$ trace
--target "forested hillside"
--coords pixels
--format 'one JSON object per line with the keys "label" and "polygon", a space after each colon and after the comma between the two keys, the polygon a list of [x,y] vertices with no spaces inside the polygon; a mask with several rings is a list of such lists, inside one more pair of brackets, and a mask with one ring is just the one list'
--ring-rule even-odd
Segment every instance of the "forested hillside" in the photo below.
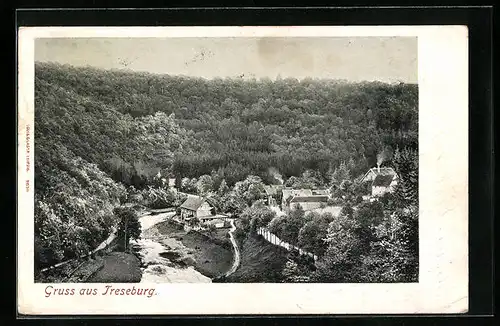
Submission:
{"label": "forested hillside", "polygon": [[[241,79],[221,79],[207,80],[198,78],[112,71],[47,64],[36,64],[37,83],[46,82],[63,88],[74,101],[70,116],[76,120],[75,114],[88,116],[87,123],[73,128],[87,129],[97,118],[100,132],[106,136],[96,140],[98,147],[91,141],[77,147],[86,152],[85,146],[93,148],[93,161],[100,163],[113,153],[126,164],[134,164],[134,160],[144,160],[164,169],[169,166],[172,151],[176,153],[171,173],[189,177],[196,177],[219,170],[230,186],[250,174],[258,175],[268,182],[268,167],[273,166],[286,177],[299,175],[307,169],[317,170],[325,177],[330,166],[337,166],[343,161],[354,160],[358,173],[375,164],[377,154],[384,146],[401,147],[409,146],[416,147],[418,115],[418,86],[405,84],[391,85],[376,82],[356,83],[307,79],[299,81],[294,79],[246,81]],[[168,141],[169,149],[160,142],[153,148],[139,148],[130,139],[141,130],[134,122],[141,121],[147,124],[153,114],[158,112],[175,115],[175,122],[181,129],[170,125],[162,126],[179,137]],[[93,102],[94,110],[82,112],[78,107],[78,97]],[[100,113],[96,106],[106,109],[107,113]],[[85,133],[96,133],[95,126]],[[119,117],[114,109],[124,115]]]}
{"label": "forested hillside", "polygon": [[278,171],[286,179],[313,174],[317,183],[328,185],[332,174],[344,162],[349,162],[350,174],[359,175],[374,165],[383,148],[417,148],[418,104],[418,90],[416,85],[399,84],[392,85],[375,82],[357,83],[307,79],[299,81],[294,79],[263,80],[221,79],[208,80],[197,78],[81,68],[48,63],[36,63],[35,90],[35,169],[36,207],[35,216],[37,264],[45,265],[78,255],[94,247],[116,224],[112,212],[113,207],[127,200],[127,187],[145,188],[159,171],[165,176],[197,178],[204,175],[212,175],[211,189],[230,187],[252,175],[258,176],[265,182],[273,182],[273,171]]}

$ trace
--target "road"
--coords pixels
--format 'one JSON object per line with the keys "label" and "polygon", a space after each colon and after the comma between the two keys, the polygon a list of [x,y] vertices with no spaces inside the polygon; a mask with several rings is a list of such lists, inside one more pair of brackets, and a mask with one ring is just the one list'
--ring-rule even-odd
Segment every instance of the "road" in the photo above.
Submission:
{"label": "road", "polygon": [[237,269],[240,263],[241,258],[239,249],[234,236],[234,232],[236,229],[236,227],[234,223],[234,219],[230,219],[231,225],[231,230],[229,231],[230,239],[234,249],[234,258],[233,263],[230,269],[226,274],[225,277],[229,276],[234,273]]}
{"label": "road", "polygon": [[117,228],[113,227],[110,234],[107,239],[103,241],[100,245],[90,252],[78,258],[72,259],[58,263],[52,266],[43,269],[42,268],[40,272],[45,272],[45,271],[63,266],[71,262],[73,262],[77,260],[85,258],[94,253],[105,248],[116,238],[117,234]]}
{"label": "road", "polygon": [[92,253],[94,253],[105,248],[115,239],[117,235],[117,231],[116,227],[113,227],[110,234],[108,238],[100,244],[97,248],[92,251]]}

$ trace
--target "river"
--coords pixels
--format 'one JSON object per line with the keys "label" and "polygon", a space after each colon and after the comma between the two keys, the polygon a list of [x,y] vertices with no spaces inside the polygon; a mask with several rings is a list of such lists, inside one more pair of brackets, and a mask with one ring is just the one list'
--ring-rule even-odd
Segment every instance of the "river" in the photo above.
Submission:
{"label": "river", "polygon": [[189,251],[183,246],[181,242],[169,237],[161,236],[154,228],[155,225],[172,217],[176,213],[170,212],[153,215],[148,215],[144,216],[139,219],[142,230],[142,238],[136,241],[130,241],[133,247],[138,253],[141,258],[142,266],[142,276],[141,283],[211,283],[211,279],[198,272],[191,266],[187,267],[179,262],[178,258],[189,257]]}

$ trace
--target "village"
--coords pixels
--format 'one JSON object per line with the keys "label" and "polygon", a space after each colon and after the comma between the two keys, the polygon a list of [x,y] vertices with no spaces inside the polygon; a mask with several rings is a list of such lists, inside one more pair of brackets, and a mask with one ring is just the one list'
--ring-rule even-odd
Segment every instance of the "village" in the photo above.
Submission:
{"label": "village", "polygon": [[[330,188],[316,189],[307,189],[286,187],[282,184],[263,185],[262,201],[278,216],[285,215],[292,210],[299,207],[306,212],[329,213],[337,217],[343,207],[332,203],[335,199]],[[172,219],[183,224],[186,230],[202,230],[226,228],[230,227],[230,221],[238,217],[234,214],[216,213],[214,208],[206,197],[195,194],[184,193],[177,191],[187,197],[177,209],[177,213]],[[380,167],[380,163],[379,165],[368,170],[364,175],[357,178],[357,182],[369,187],[370,192],[362,197],[363,201],[375,201],[386,193],[393,193],[398,181],[398,176],[392,167]],[[168,187],[176,190],[175,186],[176,182],[175,178],[168,178]],[[166,183],[166,179],[161,180]]]}
{"label": "village", "polygon": [[[222,211],[218,209],[210,196],[184,192],[176,188],[176,178],[164,178],[159,172],[155,178],[162,185],[159,189],[166,189],[182,201],[172,201],[170,205],[156,208],[144,206],[139,211],[139,219],[142,226],[141,240],[133,241],[132,249],[140,258],[144,267],[142,278],[144,282],[149,281],[171,282],[173,277],[184,279],[208,280],[207,277],[219,282],[223,278],[227,278],[240,268],[243,242],[234,234],[238,229],[242,229],[242,213]],[[293,211],[301,210],[305,220],[307,214],[328,215],[338,219],[347,198],[336,198],[339,194],[334,187],[314,188],[289,187],[285,186],[281,175],[277,175],[275,184],[261,184],[257,198],[248,207],[258,202],[276,217],[288,219]],[[378,201],[382,196],[395,192],[399,177],[393,168],[378,165],[354,179],[368,193],[358,198],[358,206],[361,202],[372,203]],[[282,238],[270,230],[268,223],[257,227],[253,237],[257,236],[265,242],[257,245],[263,248],[273,247],[286,252],[297,252],[299,256],[313,258],[315,262],[319,259],[318,252],[300,247],[298,243]],[[115,231],[110,237],[92,252],[108,251],[117,240]],[[197,270],[181,272],[186,262]],[[255,277],[268,267],[262,266],[254,270]],[[249,254],[256,260],[263,259],[258,252]],[[338,187],[342,188],[351,181],[344,180]],[[181,270],[165,266],[180,264]],[[168,261],[161,255],[171,255]],[[148,244],[158,244],[149,249]],[[184,178],[180,184],[190,181]],[[173,243],[177,243],[176,248],[171,247]],[[183,272],[182,276],[173,276]],[[73,278],[78,276],[78,271]]]}

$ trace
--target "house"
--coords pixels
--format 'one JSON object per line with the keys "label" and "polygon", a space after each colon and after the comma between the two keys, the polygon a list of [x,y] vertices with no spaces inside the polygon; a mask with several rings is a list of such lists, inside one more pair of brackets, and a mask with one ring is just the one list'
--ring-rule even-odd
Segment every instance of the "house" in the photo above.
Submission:
{"label": "house", "polygon": [[374,181],[375,177],[379,175],[390,175],[396,178],[397,178],[397,175],[394,169],[389,167],[379,167],[375,168],[371,168],[369,171],[368,170],[362,178],[361,181],[362,182]]}
{"label": "house", "polygon": [[308,197],[313,196],[311,197],[320,196],[326,196],[328,200],[330,196],[330,191],[327,189],[301,189],[283,188],[282,193],[282,209],[284,209],[290,206],[290,200],[295,197],[297,196],[302,197]]}
{"label": "house", "polygon": [[226,224],[225,221],[225,219],[221,218],[215,218],[211,219],[207,219],[204,223],[204,225],[208,227],[208,226],[213,225],[216,227],[214,228],[224,228]]}
{"label": "house", "polygon": [[294,196],[290,201],[289,209],[290,207],[290,209],[294,207],[298,204],[299,205],[306,211],[308,211],[320,208],[326,206],[329,198],[329,196],[323,195],[312,195],[308,196]]}
{"label": "house", "polygon": [[192,195],[188,195],[187,199],[180,205],[181,218],[183,221],[187,221],[193,218],[197,218],[201,220],[201,219],[212,216],[211,212],[212,208],[206,200],[206,199],[198,196]]}
{"label": "house", "polygon": [[371,196],[373,197],[380,196],[388,192],[392,192],[397,184],[398,177],[396,172],[392,168],[388,167],[378,167],[376,168],[372,168],[362,177],[361,182],[371,182]]}
{"label": "house", "polygon": [[283,188],[282,193],[282,204],[281,202],[282,209],[284,209],[289,206],[289,202],[293,197],[298,196],[312,196],[312,190],[310,189],[301,189]]}
{"label": "house", "polygon": [[330,192],[329,189],[312,189],[312,195],[317,195],[330,196]]}
{"label": "house", "polygon": [[396,186],[397,182],[396,178],[394,176],[388,175],[379,175],[377,176],[376,176],[372,184],[372,196],[380,196],[388,192],[393,192],[395,186]]}
{"label": "house", "polygon": [[264,185],[264,190],[265,192],[267,205],[272,206],[277,206],[277,200],[279,196],[279,192],[282,191],[283,187],[282,185]]}

